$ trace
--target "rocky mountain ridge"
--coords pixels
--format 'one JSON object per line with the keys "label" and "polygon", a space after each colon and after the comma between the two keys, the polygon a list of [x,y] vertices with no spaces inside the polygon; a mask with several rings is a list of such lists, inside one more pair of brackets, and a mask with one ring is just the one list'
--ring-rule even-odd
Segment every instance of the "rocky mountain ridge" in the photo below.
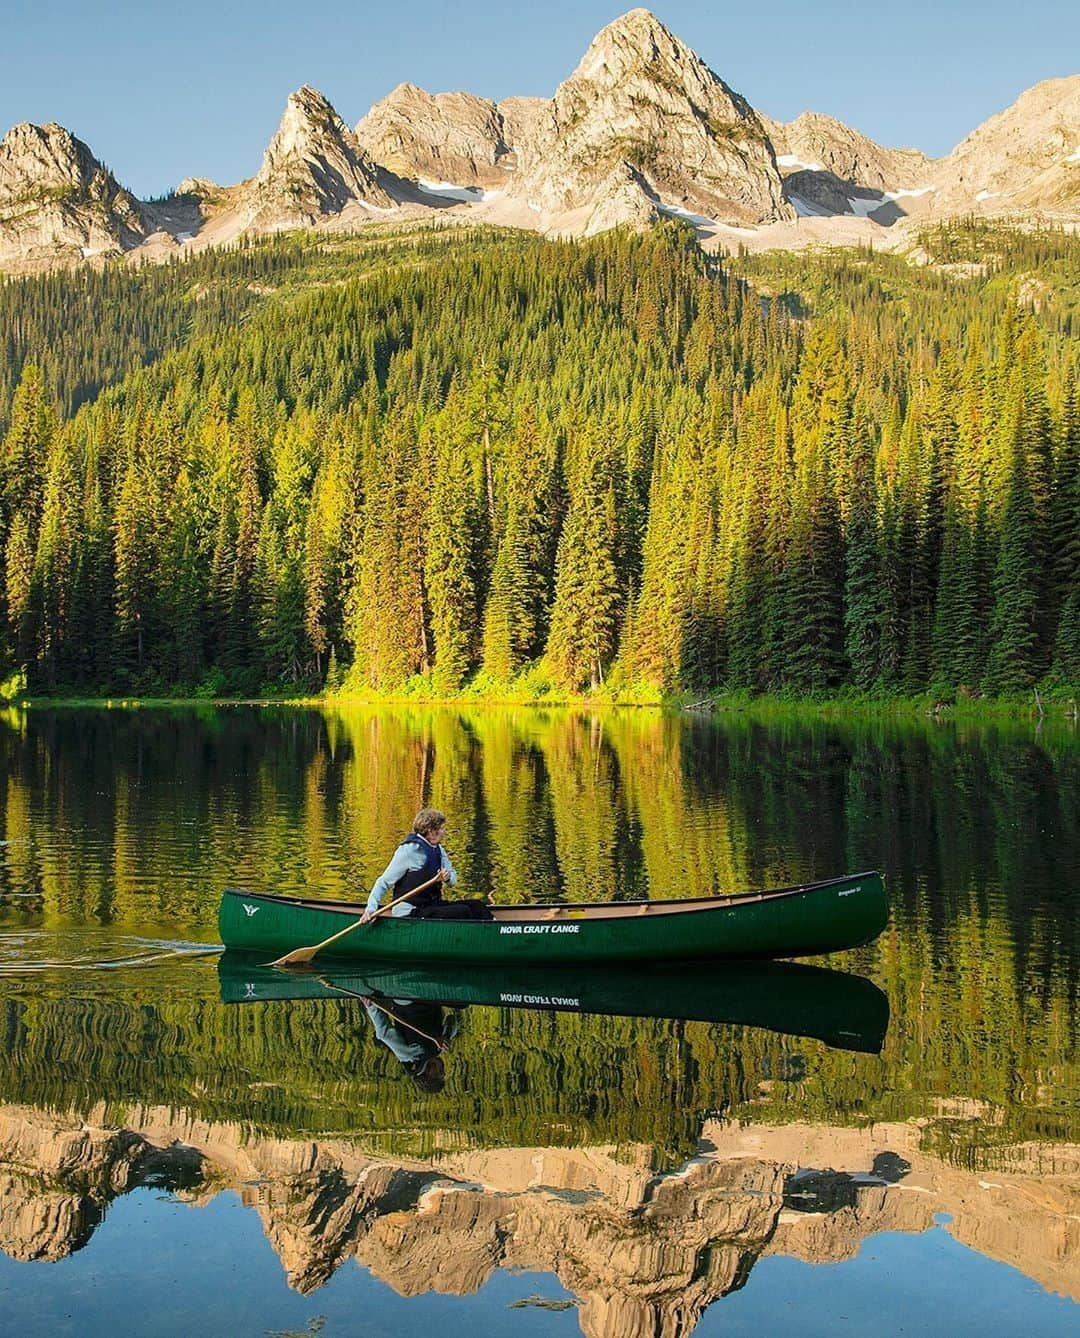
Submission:
{"label": "rocky mountain ridge", "polygon": [[720,249],[780,247],[873,240],[876,245],[905,245],[908,221],[979,213],[1080,223],[1080,76],[1044,81],[978,128],[943,159],[932,160],[914,149],[887,149],[833,118],[809,111],[786,125],[757,111],[648,11],[636,8],[605,27],[552,98],[508,98],[498,104],[466,92],[432,94],[405,82],[379,101],[351,131],[324,95],[306,85],[291,95],[256,176],[231,188],[189,178],[166,202],[139,202],[71,133],[56,125],[18,125],[0,141],[0,267],[14,272],[126,256],[149,259],[290,228],[356,229],[367,224],[445,215],[458,220],[527,228],[551,235],[586,235],[619,225],[644,226],[665,215],[679,215],[694,224],[703,243]]}

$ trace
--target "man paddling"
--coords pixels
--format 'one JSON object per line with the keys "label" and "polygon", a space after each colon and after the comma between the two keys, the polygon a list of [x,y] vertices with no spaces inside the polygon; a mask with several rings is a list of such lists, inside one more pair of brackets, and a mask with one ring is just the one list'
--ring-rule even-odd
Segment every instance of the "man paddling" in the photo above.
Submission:
{"label": "man paddling", "polygon": [[[424,807],[416,816],[412,831],[398,847],[383,873],[374,884],[360,923],[365,924],[373,920],[386,891],[393,891],[393,899],[400,902],[390,911],[393,916],[413,915],[422,918],[489,920],[493,918],[490,909],[481,900],[442,901],[442,889],[445,884],[457,885],[457,873],[443,845],[447,824],[445,815],[439,810]],[[408,895],[412,889],[419,889],[413,898]]]}

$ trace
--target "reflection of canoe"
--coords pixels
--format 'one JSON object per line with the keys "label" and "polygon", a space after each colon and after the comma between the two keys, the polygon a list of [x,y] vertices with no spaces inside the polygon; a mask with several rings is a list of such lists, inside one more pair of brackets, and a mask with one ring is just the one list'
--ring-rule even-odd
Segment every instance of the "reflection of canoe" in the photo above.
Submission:
{"label": "reflection of canoe", "polygon": [[383,962],[360,962],[292,971],[271,968],[249,953],[226,952],[218,964],[221,995],[225,1003],[336,998],[353,995],[438,1002],[450,1006],[477,1005],[730,1023],[815,1038],[845,1049],[877,1053],[881,1046],[889,1016],[888,1000],[881,990],[863,977],[817,967],[787,963],[752,963],[642,968],[592,966],[586,970],[564,967],[510,967],[400,966]]}
{"label": "reflection of canoe", "polygon": [[[735,959],[804,956],[855,947],[876,938],[888,921],[888,904],[880,873],[870,872],[816,884],[726,897],[665,901],[496,907],[491,922],[436,920],[383,916],[332,945],[335,957],[389,958],[399,961],[450,961],[501,964]],[[222,899],[218,924],[225,947],[276,953],[319,943],[343,929],[363,911],[363,905],[226,890]]]}

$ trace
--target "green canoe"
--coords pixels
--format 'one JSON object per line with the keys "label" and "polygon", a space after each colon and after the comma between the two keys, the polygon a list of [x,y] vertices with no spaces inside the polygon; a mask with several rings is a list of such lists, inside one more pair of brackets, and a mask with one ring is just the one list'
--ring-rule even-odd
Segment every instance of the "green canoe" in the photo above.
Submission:
{"label": "green canoe", "polygon": [[590,965],[587,970],[568,966],[466,967],[433,964],[412,967],[383,962],[362,962],[288,970],[271,968],[254,955],[229,951],[218,960],[220,995],[227,1004],[365,996],[375,1000],[418,1000],[456,1007],[471,1005],[734,1024],[820,1040],[833,1047],[868,1053],[880,1052],[890,1014],[887,996],[864,977],[809,965],[773,962],[637,967]]}
{"label": "green canoe", "polygon": [[[881,932],[888,921],[888,903],[880,873],[868,872],[815,884],[722,897],[679,900],[495,907],[492,922],[419,919],[383,916],[332,944],[333,957],[498,964],[677,961],[798,957],[847,949],[869,942]],[[229,890],[223,896],[219,914],[220,937],[227,948],[283,954],[295,948],[319,944],[350,924],[363,912],[363,905]]]}

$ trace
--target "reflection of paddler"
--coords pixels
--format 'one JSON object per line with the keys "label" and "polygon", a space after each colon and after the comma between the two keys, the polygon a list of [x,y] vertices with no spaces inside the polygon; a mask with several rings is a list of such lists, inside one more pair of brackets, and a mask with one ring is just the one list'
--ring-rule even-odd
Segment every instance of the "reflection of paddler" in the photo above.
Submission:
{"label": "reflection of paddler", "polygon": [[445,1067],[442,1055],[458,1032],[460,1021],[459,1012],[428,1001],[399,1000],[377,1001],[369,996],[363,996],[364,1006],[372,1022],[377,1039],[388,1047],[421,1089],[433,1093],[441,1091],[445,1083]]}

